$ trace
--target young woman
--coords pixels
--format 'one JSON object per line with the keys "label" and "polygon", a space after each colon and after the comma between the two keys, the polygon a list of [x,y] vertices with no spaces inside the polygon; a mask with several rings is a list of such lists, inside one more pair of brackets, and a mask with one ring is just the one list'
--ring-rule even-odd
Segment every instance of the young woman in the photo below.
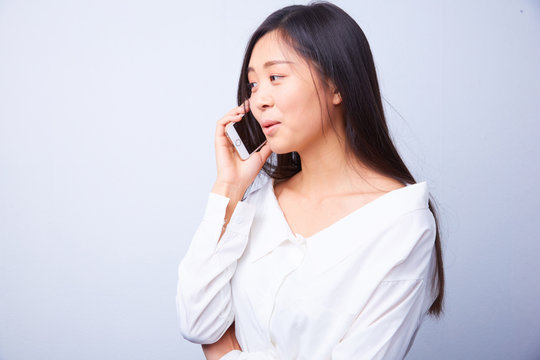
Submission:
{"label": "young woman", "polygon": [[[182,335],[191,342],[202,344],[207,359],[401,359],[408,351],[425,314],[440,315],[442,308],[444,282],[441,249],[436,218],[431,206],[426,182],[416,183],[392,143],[385,120],[374,64],[367,40],[357,23],[341,9],[329,3],[316,3],[306,6],[289,6],[271,14],[253,34],[247,48],[239,81],[238,105],[218,121],[215,136],[217,179],[209,196],[204,217],[179,268],[177,303]],[[246,121],[259,122],[265,133],[268,143],[246,161],[240,159],[224,133],[226,124],[241,120],[245,113]]]}

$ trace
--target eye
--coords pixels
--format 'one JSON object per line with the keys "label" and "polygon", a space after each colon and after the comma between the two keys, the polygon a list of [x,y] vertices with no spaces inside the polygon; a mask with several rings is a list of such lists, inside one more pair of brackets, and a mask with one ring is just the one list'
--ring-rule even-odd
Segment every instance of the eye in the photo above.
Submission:
{"label": "eye", "polygon": [[250,91],[259,84],[255,83],[257,82],[249,82],[247,85],[248,90]]}
{"label": "eye", "polygon": [[270,75],[270,80],[273,81],[278,80],[284,77],[280,75]]}

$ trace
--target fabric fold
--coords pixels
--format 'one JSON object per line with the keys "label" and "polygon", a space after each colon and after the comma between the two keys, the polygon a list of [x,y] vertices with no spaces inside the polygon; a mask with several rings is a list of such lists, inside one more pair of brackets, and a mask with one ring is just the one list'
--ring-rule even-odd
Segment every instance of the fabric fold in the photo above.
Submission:
{"label": "fabric fold", "polygon": [[204,214],[203,220],[196,231],[189,248],[178,268],[178,275],[177,296],[176,300],[181,332],[184,338],[194,343],[205,344],[216,342],[224,333],[234,320],[234,314],[232,304],[230,281],[236,268],[237,261],[242,255],[247,245],[249,231],[253,218],[255,210],[253,206],[243,202],[238,203],[225,230],[221,236],[227,206],[230,200],[226,197],[210,192]]}

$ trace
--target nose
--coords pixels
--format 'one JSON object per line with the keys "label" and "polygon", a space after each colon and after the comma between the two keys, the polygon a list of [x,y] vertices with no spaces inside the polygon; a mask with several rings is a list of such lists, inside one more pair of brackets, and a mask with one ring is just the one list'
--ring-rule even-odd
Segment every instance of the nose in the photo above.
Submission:
{"label": "nose", "polygon": [[274,105],[274,102],[270,86],[266,84],[260,84],[256,92],[253,93],[251,97],[250,103],[255,105],[260,111],[270,108]]}

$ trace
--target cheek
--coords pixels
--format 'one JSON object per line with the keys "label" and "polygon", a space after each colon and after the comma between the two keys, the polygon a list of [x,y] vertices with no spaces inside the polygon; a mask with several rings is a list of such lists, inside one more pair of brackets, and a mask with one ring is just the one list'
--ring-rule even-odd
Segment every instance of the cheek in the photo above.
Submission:
{"label": "cheek", "polygon": [[296,82],[280,93],[281,102],[290,111],[305,114],[307,115],[306,112],[311,115],[314,111],[318,113],[320,108],[317,92],[312,84],[301,81],[296,81]]}
{"label": "cheek", "polygon": [[249,110],[258,122],[260,117],[261,112],[260,111],[255,105],[256,103],[252,96],[250,99],[249,97]]}
{"label": "cheek", "polygon": [[284,121],[292,121],[296,122],[298,117],[302,112],[304,108],[303,100],[301,96],[298,95],[298,92],[292,91],[288,88],[287,90],[281,91],[275,96],[275,103],[278,110],[281,114],[286,120]]}
{"label": "cheek", "polygon": [[257,122],[261,127],[262,129],[262,126],[261,121],[260,121],[262,117],[260,112],[258,111],[252,111],[252,114]]}
{"label": "cheek", "polygon": [[297,128],[303,132],[310,132],[313,125],[320,126],[321,116],[321,107],[316,97],[312,96],[306,96],[300,92],[296,92],[283,97],[279,103],[281,104],[280,109],[282,113],[287,120],[288,124],[295,128]]}

